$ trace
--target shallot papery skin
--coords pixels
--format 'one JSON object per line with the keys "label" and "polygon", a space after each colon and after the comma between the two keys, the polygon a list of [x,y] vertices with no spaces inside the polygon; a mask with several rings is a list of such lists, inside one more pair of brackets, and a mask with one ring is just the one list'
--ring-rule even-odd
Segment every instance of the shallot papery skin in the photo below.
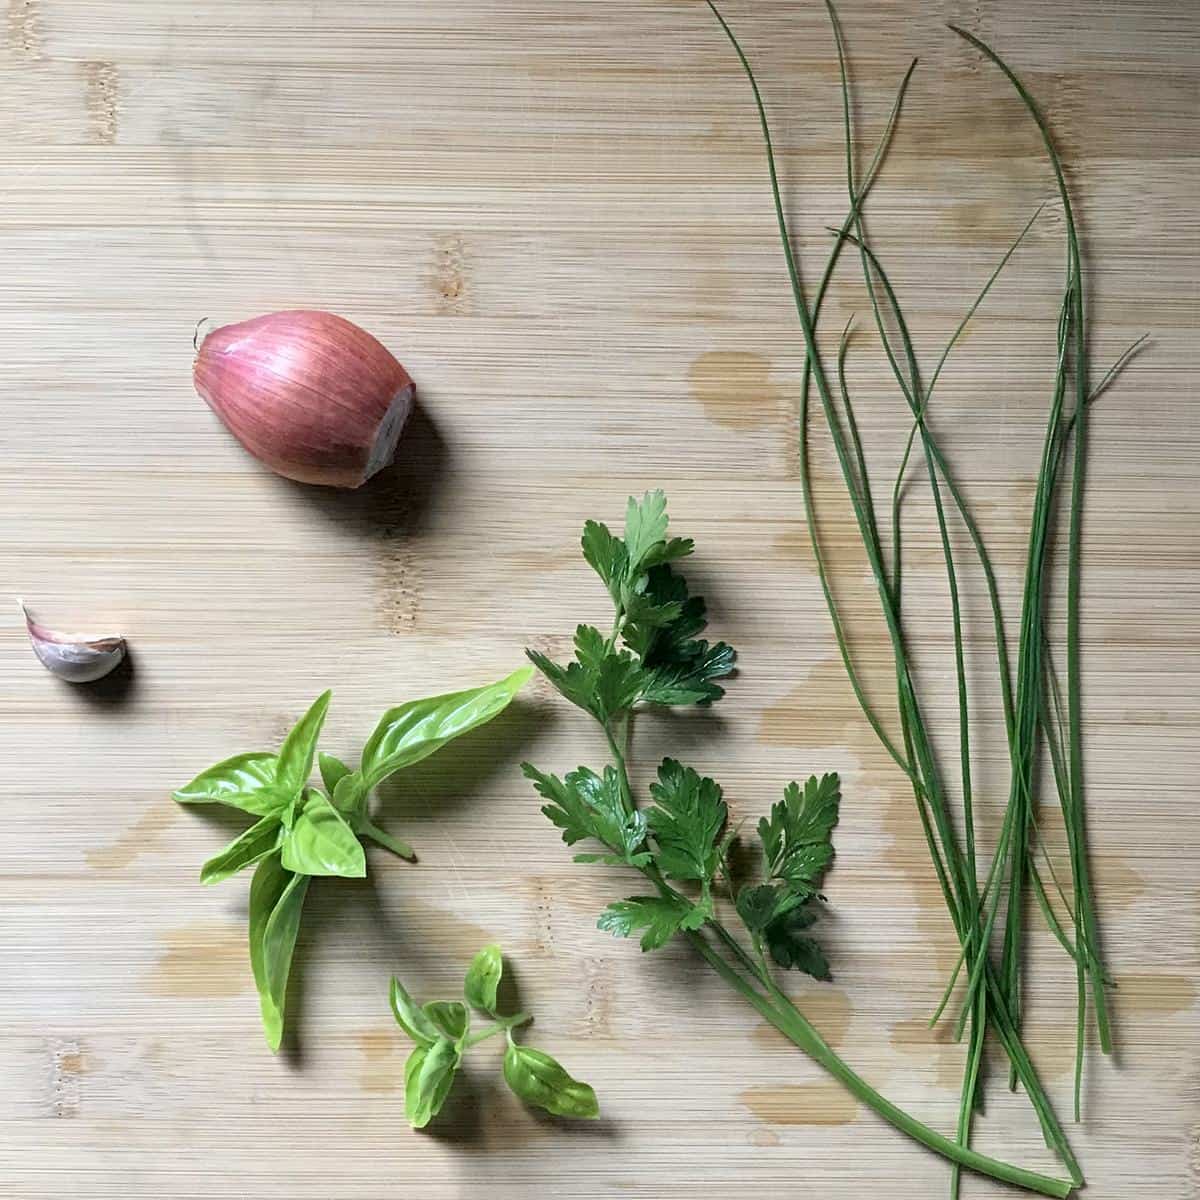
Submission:
{"label": "shallot papery skin", "polygon": [[376,338],[346,319],[323,311],[296,310],[273,313],[212,330],[199,346],[194,367],[195,389],[248,451],[278,474],[309,484],[356,488],[391,462],[413,404],[414,384],[404,368]]}

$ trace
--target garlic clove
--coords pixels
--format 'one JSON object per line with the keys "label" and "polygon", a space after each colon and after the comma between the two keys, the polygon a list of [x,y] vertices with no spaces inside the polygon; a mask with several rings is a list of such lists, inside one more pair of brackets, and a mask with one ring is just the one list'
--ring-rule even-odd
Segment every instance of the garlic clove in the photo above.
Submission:
{"label": "garlic clove", "polygon": [[310,484],[356,488],[392,461],[401,433],[414,405],[414,384],[402,365],[370,333],[334,314],[306,309],[273,313],[210,331],[200,340],[194,365],[194,383],[197,391],[245,448],[279,475]]}
{"label": "garlic clove", "polygon": [[57,677],[72,683],[88,683],[96,681],[111,673],[127,655],[125,638],[118,636],[99,637],[52,631],[34,620],[23,603],[18,600],[34,652],[45,668]]}

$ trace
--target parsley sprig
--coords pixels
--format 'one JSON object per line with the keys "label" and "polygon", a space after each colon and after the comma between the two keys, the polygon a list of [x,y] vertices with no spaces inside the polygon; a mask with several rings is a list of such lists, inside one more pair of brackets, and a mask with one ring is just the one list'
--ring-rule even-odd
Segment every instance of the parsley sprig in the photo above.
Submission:
{"label": "parsley sprig", "polygon": [[[838,817],[841,784],[836,773],[791,783],[756,828],[763,858],[759,881],[740,883],[731,868],[728,810],[720,784],[672,758],[664,758],[649,789],[650,804],[640,805],[631,781],[629,747],[632,714],[640,707],[705,706],[720,700],[737,658],[731,646],[701,639],[707,623],[704,599],[691,595],[676,565],[694,551],[692,540],[669,536],[665,494],[656,490],[628,503],[623,538],[600,522],[587,521],[582,536],[583,556],[603,581],[614,606],[614,620],[607,638],[589,624],[576,628],[574,660],[562,665],[533,650],[526,654],[555,688],[602,726],[611,761],[599,771],[581,766],[561,777],[523,763],[524,772],[545,802],[542,811],[561,831],[564,843],[599,846],[576,854],[576,861],[635,870],[650,887],[607,906],[597,926],[618,937],[638,936],[643,952],[656,949],[682,936],[718,974],[778,1030],[895,1127],[959,1165],[1055,1197],[1068,1196],[1072,1185],[980,1154],[926,1126],[885,1099],[835,1053],[776,982],[774,968],[799,970],[823,981],[831,978],[828,961],[812,932],[825,902],[819,888],[833,858],[832,833]],[[740,937],[724,923],[729,913],[742,925]]]}

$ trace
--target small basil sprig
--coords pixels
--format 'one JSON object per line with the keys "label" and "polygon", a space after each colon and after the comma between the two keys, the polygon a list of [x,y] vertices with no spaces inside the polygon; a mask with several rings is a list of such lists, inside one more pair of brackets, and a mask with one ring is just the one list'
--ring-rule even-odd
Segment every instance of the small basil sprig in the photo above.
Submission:
{"label": "small basil sprig", "polygon": [[[443,1106],[467,1049],[502,1032],[508,1041],[502,1071],[509,1088],[524,1101],[563,1117],[595,1118],[599,1112],[595,1093],[589,1085],[574,1079],[555,1059],[541,1051],[514,1042],[513,1030],[533,1019],[525,1012],[502,1018],[497,1009],[497,991],[503,968],[501,950],[493,944],[477,953],[466,975],[463,992],[466,1004],[460,1001],[435,1001],[418,1006],[397,978],[392,979],[390,1001],[395,1020],[415,1045],[405,1065],[405,1112],[412,1128],[424,1128]],[[472,1033],[471,1008],[487,1013],[494,1021]]]}
{"label": "small basil sprig", "polygon": [[[530,678],[533,669],[524,668],[495,683],[483,687],[408,702],[386,712],[365,745],[359,767],[353,770],[334,756],[316,751],[332,693],[325,691],[288,734],[277,753],[255,752],[236,756],[206,770],[173,795],[182,804],[219,803],[258,817],[257,822],[201,867],[201,882],[216,883],[247,867],[256,866],[250,893],[249,932],[251,964],[259,995],[266,1040],[277,1051],[282,1038],[286,987],[303,904],[311,876],[365,877],[367,868],[361,838],[370,839],[409,861],[415,858],[410,846],[379,829],[369,818],[370,791],[391,775],[431,755],[448,742],[498,716]],[[315,759],[318,763],[324,791],[309,783]]]}

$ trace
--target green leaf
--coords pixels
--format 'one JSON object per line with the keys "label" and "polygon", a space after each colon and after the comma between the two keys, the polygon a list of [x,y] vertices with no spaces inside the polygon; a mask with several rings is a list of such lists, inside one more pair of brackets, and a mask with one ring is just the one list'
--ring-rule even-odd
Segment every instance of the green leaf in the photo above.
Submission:
{"label": "green leaf", "polygon": [[574,642],[577,662],[587,671],[599,672],[601,666],[608,653],[603,635],[592,626],[582,624],[577,627]]}
{"label": "green leaf", "polygon": [[202,866],[200,878],[203,884],[212,884],[222,881],[248,866],[255,864],[278,848],[284,832],[280,819],[276,814],[270,814],[262,818]]}
{"label": "green leaf", "polygon": [[339,778],[331,794],[331,803],[346,818],[353,828],[357,828],[358,821],[364,816],[366,808],[367,792],[362,783],[361,775],[356,771],[352,771]]}
{"label": "green leaf", "polygon": [[355,833],[324,794],[310,787],[304,791],[303,805],[283,843],[282,862],[286,870],[313,876],[338,876],[352,878],[366,877],[366,862],[362,847]]}
{"label": "green leaf", "polygon": [[730,675],[736,663],[736,652],[724,642],[711,645],[702,639],[686,644],[686,655],[674,661],[657,666],[643,693],[643,699],[648,702],[667,706],[694,705],[707,706],[721,699],[725,694],[724,689],[710,681]]}
{"label": "green leaf", "polygon": [[338,783],[344,778],[350,774],[350,767],[333,755],[322,751],[317,754],[320,773],[325,789],[331,797],[335,795]]}
{"label": "green leaf", "polygon": [[510,1039],[505,1056],[503,1068],[505,1081],[513,1092],[524,1101],[542,1108],[557,1116],[580,1118],[595,1118],[599,1112],[597,1100],[593,1089],[587,1084],[572,1078],[555,1059],[541,1051],[514,1043]]}
{"label": "green leaf", "polygon": [[288,797],[299,793],[307,782],[311,773],[318,738],[326,716],[332,692],[326,690],[313,704],[287,735],[279,751],[277,777],[281,788]]}
{"label": "green leaf", "polygon": [[689,538],[672,538],[652,548],[642,559],[642,568],[647,569],[654,566],[661,565],[691,555],[694,550],[694,541]]}
{"label": "green leaf", "polygon": [[396,1021],[410,1038],[419,1045],[430,1046],[441,1036],[438,1028],[423,1008],[415,1002],[397,978],[393,976],[390,987],[390,1004]]}
{"label": "green leaf", "polygon": [[606,723],[634,705],[641,696],[646,680],[641,665],[635,657],[626,651],[608,653],[600,663],[597,671],[594,691],[595,705],[594,712],[599,720]]}
{"label": "green leaf", "polygon": [[[641,593],[632,605],[635,617],[646,611],[650,618],[633,620],[625,626],[622,636],[627,646],[640,656],[646,672],[642,696],[646,702],[664,705],[710,704],[724,696],[723,689],[711,681],[731,674],[736,661],[736,653],[725,643],[711,644],[695,636],[707,628],[706,607],[703,598],[689,595],[686,581],[668,566],[659,564],[647,573]],[[657,615],[665,611],[678,614],[665,623],[660,623]]]}
{"label": "green leaf", "polygon": [[802,932],[811,926],[817,917],[811,902],[795,909],[768,925],[765,930],[764,939],[772,959],[783,969],[797,969],[819,980],[828,981],[832,978],[829,965],[817,942]]}
{"label": "green leaf", "polygon": [[268,1044],[272,1051],[277,1051],[282,1039],[287,983],[309,877],[305,875],[294,875],[283,868],[278,854],[271,854],[259,862],[251,884],[249,907],[249,936],[251,965],[259,995],[262,1020]]}
{"label": "green leaf", "polygon": [[[656,630],[668,627],[682,616],[682,605],[677,601],[657,602],[654,598],[643,593],[634,593],[629,598],[625,608],[625,618],[627,623],[652,634]],[[630,645],[630,637],[626,628],[625,642]],[[635,648],[631,643],[631,649]]]}
{"label": "green leaf", "polygon": [[578,661],[572,661],[564,668],[539,652],[531,649],[526,649],[526,655],[533,664],[564,697],[579,708],[596,715],[595,689],[597,678],[596,670],[583,667]]}
{"label": "green leaf", "polygon": [[526,650],[527,656],[563,696],[604,724],[630,707],[638,700],[645,682],[645,677],[639,661],[626,651],[607,650],[595,630],[587,626],[580,626],[576,636],[577,659],[562,667],[536,651]]}
{"label": "green leaf", "polygon": [[660,948],[678,931],[697,929],[703,925],[709,914],[703,907],[670,897],[655,897],[635,896],[609,905],[600,916],[597,927],[618,937],[629,937],[639,930],[645,930],[640,940],[642,951]]}
{"label": "green leaf", "polygon": [[465,1005],[458,1001],[433,1001],[423,1005],[423,1010],[440,1032],[455,1041],[461,1039],[467,1031],[470,1018]]}
{"label": "green leaf", "polygon": [[408,702],[386,712],[364,747],[360,769],[365,790],[370,790],[395,771],[412,765],[437,751],[449,741],[491,720],[505,709],[533,674],[529,667],[518,670],[498,682],[478,688]]}
{"label": "green leaf", "polygon": [[769,818],[760,819],[758,833],[763,846],[766,871],[769,876],[786,881],[791,888],[806,894],[814,894],[833,856],[832,830],[837,821],[840,798],[840,782],[837,774],[827,774],[819,778],[811,775],[802,789],[794,781],[785,788],[783,801],[773,804]]}
{"label": "green leaf", "polygon": [[666,538],[668,523],[666,494],[660,489],[646,493],[640,502],[631,496],[627,504],[625,527],[625,541],[629,562],[629,577],[637,576],[645,567],[652,553]]}
{"label": "green leaf", "polygon": [[655,861],[664,874],[674,879],[710,882],[718,866],[717,841],[728,817],[720,786],[711,780],[667,757],[659,767],[658,781],[649,788],[656,805],[647,812],[647,821],[659,848]]}
{"label": "green leaf", "polygon": [[497,992],[503,969],[502,953],[498,945],[492,944],[484,948],[475,955],[464,981],[464,995],[469,1005],[493,1015],[497,1015]]}
{"label": "green leaf", "polygon": [[749,931],[755,935],[760,935],[774,922],[785,916],[804,903],[805,897],[794,893],[785,885],[765,883],[741,888],[736,900],[736,910]]}
{"label": "green leaf", "polygon": [[601,777],[583,766],[568,774],[564,780],[540,772],[529,763],[522,763],[522,771],[534,784],[535,788],[548,802],[541,810],[562,832],[563,840],[568,846],[587,838],[594,838],[608,847],[620,863],[637,867],[644,866],[651,856],[642,849],[647,831],[645,815],[639,811],[627,812],[623,800],[619,775],[612,766],[606,767]]}
{"label": "green leaf", "polygon": [[173,793],[174,799],[182,804],[218,803],[258,816],[277,811],[290,799],[276,785],[277,756],[263,752],[253,752],[232,757],[204,771],[188,784]]}
{"label": "green leaf", "polygon": [[628,569],[628,556],[624,542],[612,534],[605,524],[589,520],[585,523],[581,541],[583,556],[604,582],[614,601],[619,601],[622,586],[625,582]]}
{"label": "green leaf", "polygon": [[424,1128],[441,1109],[449,1093],[460,1059],[459,1052],[452,1041],[444,1037],[440,1037],[429,1046],[418,1045],[409,1056],[405,1068],[405,1115],[413,1129]]}

